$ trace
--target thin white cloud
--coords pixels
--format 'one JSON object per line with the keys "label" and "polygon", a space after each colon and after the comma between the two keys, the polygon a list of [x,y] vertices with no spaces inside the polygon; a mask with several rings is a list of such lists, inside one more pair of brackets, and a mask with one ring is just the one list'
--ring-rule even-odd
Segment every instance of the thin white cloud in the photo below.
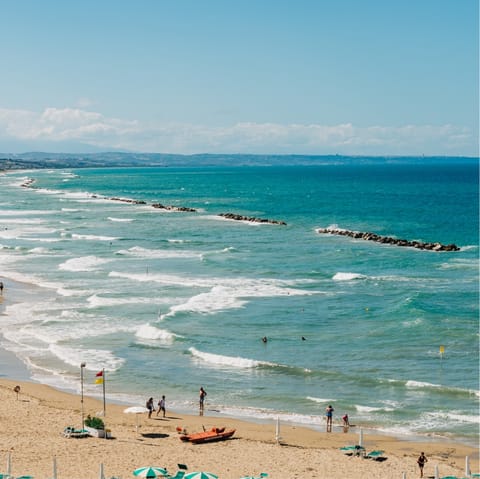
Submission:
{"label": "thin white cloud", "polygon": [[140,122],[106,117],[100,113],[74,108],[47,108],[41,113],[23,110],[0,109],[0,152],[2,140],[14,140],[28,142],[39,140],[53,145],[58,142],[78,142],[107,150],[121,149],[143,152],[198,153],[202,152],[219,153],[229,153],[350,154],[375,154],[379,155],[398,154],[413,155],[417,154],[436,155],[478,155],[478,138],[468,128],[452,125],[406,125],[398,127],[384,126],[359,127],[348,123],[336,125],[302,124],[285,124],[244,122],[229,126],[214,127],[201,125],[179,124],[147,125]]}

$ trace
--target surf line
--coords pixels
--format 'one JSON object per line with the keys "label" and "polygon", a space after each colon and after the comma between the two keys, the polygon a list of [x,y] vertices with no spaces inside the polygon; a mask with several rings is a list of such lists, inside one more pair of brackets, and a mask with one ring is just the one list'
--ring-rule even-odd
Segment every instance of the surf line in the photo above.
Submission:
{"label": "surf line", "polygon": [[383,236],[368,232],[361,232],[342,229],[328,228],[319,228],[315,231],[320,234],[327,234],[347,236],[358,239],[403,247],[411,247],[423,250],[438,251],[459,251],[460,249],[457,245],[453,244],[446,245],[436,242],[424,242],[413,240],[398,239],[387,236]]}

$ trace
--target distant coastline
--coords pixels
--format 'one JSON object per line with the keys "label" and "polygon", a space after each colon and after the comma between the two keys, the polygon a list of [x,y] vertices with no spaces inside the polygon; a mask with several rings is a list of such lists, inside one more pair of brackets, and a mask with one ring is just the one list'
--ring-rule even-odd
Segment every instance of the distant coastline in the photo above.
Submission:
{"label": "distant coastline", "polygon": [[138,153],[112,152],[79,154],[36,152],[27,152],[19,154],[0,153],[0,171],[17,170],[21,169],[66,168],[134,167],[226,167],[267,166],[307,166],[330,165],[403,164],[437,164],[455,162],[461,164],[479,162],[479,157],[449,156],[363,156],[325,155],[295,155],[229,154],[197,154],[189,155],[158,153]]}

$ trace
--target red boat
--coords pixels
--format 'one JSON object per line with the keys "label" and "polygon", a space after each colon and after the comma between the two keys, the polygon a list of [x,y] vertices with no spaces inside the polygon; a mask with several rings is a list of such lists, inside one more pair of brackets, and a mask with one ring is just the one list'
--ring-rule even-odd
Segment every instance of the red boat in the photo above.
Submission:
{"label": "red boat", "polygon": [[181,440],[185,442],[190,442],[196,444],[217,441],[224,440],[230,438],[235,433],[235,429],[231,429],[219,428],[214,427],[210,430],[196,433],[188,434],[182,434],[180,437]]}

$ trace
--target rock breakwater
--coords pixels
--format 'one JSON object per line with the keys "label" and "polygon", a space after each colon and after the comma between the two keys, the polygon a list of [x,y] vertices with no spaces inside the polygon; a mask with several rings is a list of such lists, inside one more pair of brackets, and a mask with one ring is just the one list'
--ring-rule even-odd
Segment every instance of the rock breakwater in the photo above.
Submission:
{"label": "rock breakwater", "polygon": [[238,221],[246,221],[251,222],[262,223],[282,225],[286,225],[287,223],[283,221],[267,219],[254,217],[250,217],[237,214],[233,213],[220,213],[219,216],[225,217],[225,218]]}
{"label": "rock breakwater", "polygon": [[424,242],[413,240],[399,239],[387,236],[383,236],[369,232],[361,232],[342,229],[330,228],[319,228],[315,231],[320,234],[327,234],[347,236],[358,239],[377,242],[383,244],[388,244],[403,247],[410,247],[423,250],[438,251],[459,251],[460,249],[457,245],[453,244],[446,245],[436,242]]}

